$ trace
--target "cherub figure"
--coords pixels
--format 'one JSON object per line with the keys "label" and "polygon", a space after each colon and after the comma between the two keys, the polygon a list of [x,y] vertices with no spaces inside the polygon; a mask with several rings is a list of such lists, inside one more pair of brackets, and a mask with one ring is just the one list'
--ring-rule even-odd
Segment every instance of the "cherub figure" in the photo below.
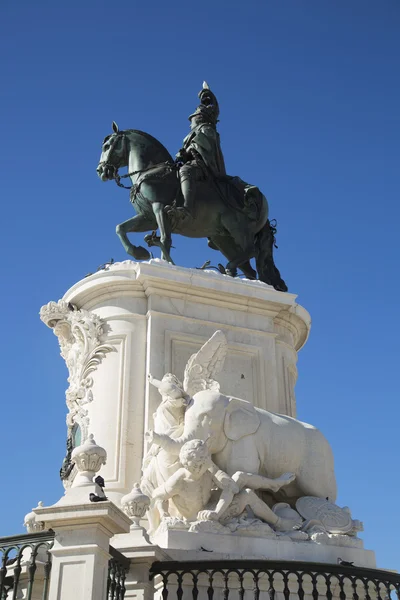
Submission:
{"label": "cherub figure", "polygon": [[[292,473],[286,473],[275,480],[260,476],[242,472],[235,473],[232,478],[218,468],[213,462],[206,442],[197,439],[186,442],[181,449],[179,456],[181,466],[165,483],[153,491],[152,502],[172,500],[183,517],[190,521],[201,520],[212,520],[226,522],[235,517],[239,517],[244,511],[248,505],[256,517],[271,525],[278,530],[286,530],[291,528],[295,525],[292,520],[282,518],[275,514],[256,494],[253,490],[245,486],[250,485],[258,489],[277,491],[282,487],[292,482],[296,478]],[[213,483],[222,490],[218,502],[213,510],[204,509],[211,499],[211,493]]]}
{"label": "cherub figure", "polygon": [[[184,416],[190,397],[184,390],[182,385],[175,375],[168,373],[160,381],[149,375],[148,379],[150,383],[158,389],[162,397],[161,402],[153,416],[155,426],[157,430],[173,439],[183,435]],[[151,497],[155,489],[169,478],[180,466],[177,455],[171,455],[156,444],[152,444],[144,459],[142,468],[143,474],[140,485],[143,492]],[[150,529],[154,531],[158,526],[162,515],[167,514],[168,504],[160,501],[155,503],[153,509],[149,511]]]}
{"label": "cherub figure", "polygon": [[219,515],[235,494],[239,492],[239,488],[232,478],[218,468],[212,461],[206,442],[198,439],[187,441],[183,446],[179,454],[180,468],[163,484],[153,491],[152,502],[165,501],[171,498],[181,516],[190,521],[196,520],[198,515],[211,498],[213,483],[222,490],[221,497],[214,512]]}

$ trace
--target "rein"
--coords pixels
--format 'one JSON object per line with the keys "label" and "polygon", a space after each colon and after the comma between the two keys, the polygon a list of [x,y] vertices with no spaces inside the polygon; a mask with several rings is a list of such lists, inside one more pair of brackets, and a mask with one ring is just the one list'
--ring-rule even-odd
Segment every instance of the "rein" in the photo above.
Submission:
{"label": "rein", "polygon": [[164,165],[167,166],[174,167],[175,163],[168,161],[164,161],[143,169],[137,170],[126,174],[121,176],[118,173],[118,168],[117,168],[107,163],[104,164],[109,167],[113,167],[115,171],[113,178],[118,186],[125,189],[132,189],[133,185],[129,186],[126,186],[121,183],[121,179],[123,179],[142,173],[146,172]]}

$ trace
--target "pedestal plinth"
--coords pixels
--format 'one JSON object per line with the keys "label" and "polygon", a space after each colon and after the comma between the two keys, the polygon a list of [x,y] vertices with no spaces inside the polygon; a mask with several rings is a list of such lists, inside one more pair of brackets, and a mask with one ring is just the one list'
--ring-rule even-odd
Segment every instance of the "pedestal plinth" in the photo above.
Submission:
{"label": "pedestal plinth", "polygon": [[[222,329],[228,340],[228,354],[223,372],[218,378],[224,393],[246,399],[258,407],[292,416],[296,414],[294,389],[297,376],[297,353],[307,340],[310,328],[310,317],[306,310],[297,304],[295,294],[278,292],[262,282],[233,279],[215,272],[177,267],[159,260],[152,260],[147,263],[124,262],[115,264],[82,280],[73,286],[58,303],[50,303],[41,309],[41,318],[57,334],[70,374],[67,395],[69,435],[85,439],[90,432],[107,449],[108,459],[101,473],[106,482],[106,496],[117,502],[130,491],[134,482],[140,480],[144,443],[144,432],[152,426],[153,415],[160,401],[158,391],[147,383],[148,374],[160,379],[168,371],[182,378],[186,362],[217,329]],[[65,466],[67,481],[74,478],[74,470],[68,473],[68,456]]]}
{"label": "pedestal plinth", "polygon": [[349,543],[354,545],[348,547],[332,544],[321,544],[308,541],[295,541],[286,536],[279,539],[270,539],[263,537],[240,535],[224,535],[209,533],[191,533],[183,530],[165,529],[158,532],[152,541],[161,548],[165,548],[172,560],[185,561],[193,561],[209,559],[211,555],[212,560],[259,560],[263,559],[281,561],[301,561],[315,563],[337,564],[339,559],[347,561],[363,567],[376,568],[375,552],[364,549],[361,539],[349,539]]}
{"label": "pedestal plinth", "polygon": [[41,507],[34,510],[38,520],[45,522],[48,529],[52,528],[55,532],[55,541],[51,550],[52,558],[52,571],[50,583],[49,597],[53,600],[97,600],[105,597],[109,557],[109,541],[116,533],[126,533],[129,529],[129,519],[112,502],[103,502],[96,504],[86,503],[59,506]]}

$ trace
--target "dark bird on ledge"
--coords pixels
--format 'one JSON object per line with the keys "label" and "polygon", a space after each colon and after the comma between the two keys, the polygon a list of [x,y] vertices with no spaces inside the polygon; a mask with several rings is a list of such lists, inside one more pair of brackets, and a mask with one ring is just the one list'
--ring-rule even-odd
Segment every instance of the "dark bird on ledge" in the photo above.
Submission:
{"label": "dark bird on ledge", "polygon": [[354,562],[351,562],[343,560],[339,557],[337,560],[338,564],[342,566],[345,566],[350,567],[354,566]]}
{"label": "dark bird on ledge", "polygon": [[91,493],[90,492],[89,497],[90,502],[99,502],[106,501],[109,499],[106,497],[101,497],[93,493]]}
{"label": "dark bird on ledge", "polygon": [[103,478],[100,475],[96,477],[94,481],[101,489],[104,489],[105,487],[105,482]]}

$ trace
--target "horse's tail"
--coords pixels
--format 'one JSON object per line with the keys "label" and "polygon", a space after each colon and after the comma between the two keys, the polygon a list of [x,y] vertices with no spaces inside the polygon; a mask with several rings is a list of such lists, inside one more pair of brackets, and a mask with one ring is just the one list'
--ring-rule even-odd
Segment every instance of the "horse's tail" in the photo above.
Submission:
{"label": "horse's tail", "polygon": [[288,289],[286,284],[282,278],[278,269],[274,264],[273,253],[273,248],[275,244],[276,222],[271,223],[268,219],[266,225],[257,233],[255,238],[256,260],[256,266],[258,274],[260,280],[272,286],[277,290],[286,292]]}

